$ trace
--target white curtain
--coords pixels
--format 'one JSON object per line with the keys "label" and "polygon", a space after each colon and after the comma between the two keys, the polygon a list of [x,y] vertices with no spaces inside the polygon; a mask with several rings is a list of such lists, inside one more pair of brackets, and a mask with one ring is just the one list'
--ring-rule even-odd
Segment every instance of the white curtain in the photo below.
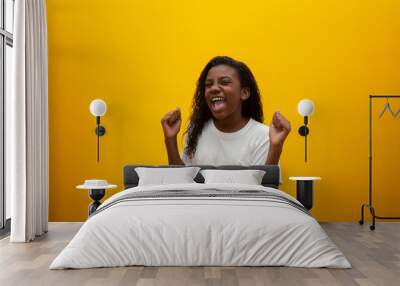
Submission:
{"label": "white curtain", "polygon": [[6,98],[8,108],[6,114],[6,186],[11,188],[11,242],[28,242],[48,231],[48,78],[46,14],[45,0],[16,0],[14,9],[15,13],[14,24],[14,54],[13,91],[10,98]]}

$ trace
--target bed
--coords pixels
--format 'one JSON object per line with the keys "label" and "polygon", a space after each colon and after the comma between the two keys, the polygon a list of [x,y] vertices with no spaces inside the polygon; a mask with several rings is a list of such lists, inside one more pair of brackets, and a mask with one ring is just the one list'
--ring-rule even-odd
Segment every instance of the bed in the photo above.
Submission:
{"label": "bed", "polygon": [[[350,263],[308,211],[295,199],[279,189],[279,167],[274,165],[245,167],[241,166],[198,166],[202,169],[239,170],[257,169],[265,171],[260,185],[251,185],[231,183],[204,183],[204,179],[200,173],[195,178],[193,183],[143,186],[138,185],[139,178],[135,169],[144,165],[129,165],[124,168],[124,178],[125,190],[110,197],[91,215],[71,241],[52,262],[49,269],[112,267],[136,265],[153,266],[273,266],[351,268]],[[167,168],[178,168],[178,166],[160,166]]]}

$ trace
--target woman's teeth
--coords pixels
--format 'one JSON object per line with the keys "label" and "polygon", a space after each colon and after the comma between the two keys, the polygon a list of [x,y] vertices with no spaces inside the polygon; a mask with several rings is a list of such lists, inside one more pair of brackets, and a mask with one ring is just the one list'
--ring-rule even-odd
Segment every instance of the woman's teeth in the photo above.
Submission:
{"label": "woman's teeth", "polygon": [[215,97],[211,99],[212,104],[213,103],[219,101],[224,101],[224,98],[220,97]]}

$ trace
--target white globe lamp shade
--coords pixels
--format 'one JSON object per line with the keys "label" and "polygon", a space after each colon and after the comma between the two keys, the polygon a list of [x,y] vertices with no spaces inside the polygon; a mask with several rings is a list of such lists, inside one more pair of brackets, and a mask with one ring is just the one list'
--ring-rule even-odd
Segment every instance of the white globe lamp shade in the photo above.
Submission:
{"label": "white globe lamp shade", "polygon": [[303,116],[308,116],[312,114],[314,110],[314,105],[313,101],[312,101],[308,99],[304,99],[300,101],[298,105],[298,113]]}
{"label": "white globe lamp shade", "polygon": [[92,101],[90,105],[90,111],[92,115],[97,116],[102,116],[106,113],[107,109],[107,105],[106,105],[105,101],[104,101],[100,99],[96,99]]}

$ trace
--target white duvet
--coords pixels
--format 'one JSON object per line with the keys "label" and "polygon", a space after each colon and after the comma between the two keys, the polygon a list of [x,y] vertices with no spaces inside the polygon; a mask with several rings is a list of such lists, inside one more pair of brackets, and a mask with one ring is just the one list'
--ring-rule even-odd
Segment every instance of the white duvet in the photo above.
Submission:
{"label": "white duvet", "polygon": [[187,190],[204,192],[208,190],[229,191],[260,190],[287,198],[298,203],[294,198],[276,189],[251,185],[227,184],[193,184],[147,186],[128,189],[109,198],[99,207],[100,211],[85,222],[72,240],[50,265],[50,269],[106,267],[135,265],[158,266],[278,266],[348,268],[352,266],[313,217],[290,205],[256,198],[215,197],[191,197],[157,198],[121,201],[117,204],[115,201],[134,192],[180,190]]}

